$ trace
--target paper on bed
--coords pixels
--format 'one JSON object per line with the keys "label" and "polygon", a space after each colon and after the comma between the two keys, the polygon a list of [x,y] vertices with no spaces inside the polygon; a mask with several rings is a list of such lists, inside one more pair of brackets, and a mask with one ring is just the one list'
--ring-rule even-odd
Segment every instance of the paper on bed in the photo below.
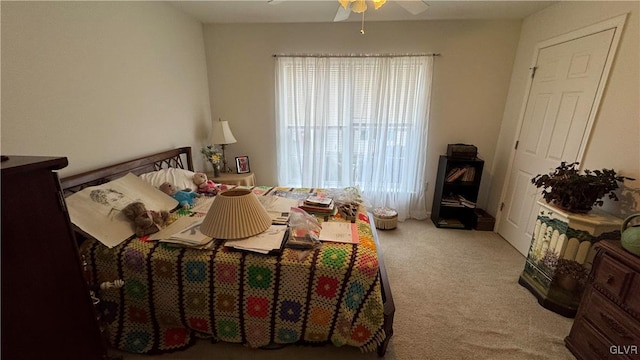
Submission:
{"label": "paper on bed", "polygon": [[155,240],[198,246],[205,245],[213,239],[203,234],[199,229],[205,217],[187,216],[181,216],[168,226],[160,231],[149,236],[149,240]]}
{"label": "paper on bed", "polygon": [[177,201],[139,178],[131,173],[105,184],[86,188],[66,198],[66,202],[72,223],[94,238],[110,248],[118,245],[134,234],[134,226],[120,211],[127,205],[136,201],[141,201],[148,210],[170,210],[179,205]]}
{"label": "paper on bed", "polygon": [[280,249],[285,238],[286,232],[288,227],[281,225],[271,225],[267,230],[254,236],[236,240],[227,240],[224,246],[266,254],[274,250]]}
{"label": "paper on bed", "polygon": [[261,203],[271,218],[273,224],[281,225],[286,224],[289,218],[290,210],[293,207],[297,207],[299,201],[295,199],[286,198],[278,196],[268,196],[259,196],[258,198]]}
{"label": "paper on bed", "polygon": [[359,243],[359,237],[357,228],[356,224],[348,222],[339,222],[322,222],[321,224],[322,228],[319,235],[319,240],[331,242],[352,243],[354,244]]}

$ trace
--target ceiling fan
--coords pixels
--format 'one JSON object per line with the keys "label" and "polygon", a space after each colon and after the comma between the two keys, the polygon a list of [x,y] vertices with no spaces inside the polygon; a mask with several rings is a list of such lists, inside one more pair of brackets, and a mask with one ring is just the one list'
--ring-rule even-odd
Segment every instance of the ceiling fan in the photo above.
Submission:
{"label": "ceiling fan", "polygon": [[[334,18],[334,22],[347,20],[351,12],[358,13],[363,13],[368,9],[367,0],[338,0],[340,5]],[[411,0],[409,1],[405,0],[399,1],[389,0],[370,0],[376,10],[383,6],[388,1],[393,1],[409,12],[413,15],[419,14],[427,10],[429,6],[424,0]]]}
{"label": "ceiling fan", "polygon": [[[430,6],[423,0],[336,0],[339,4],[336,14],[333,21],[336,22],[347,20],[349,17],[351,12],[358,13],[364,13],[368,8],[367,3],[372,3],[375,10],[378,9],[388,1],[393,2],[397,4],[409,12],[413,15],[419,14],[427,10]],[[267,0],[268,3],[273,4],[278,4],[287,0]]]}

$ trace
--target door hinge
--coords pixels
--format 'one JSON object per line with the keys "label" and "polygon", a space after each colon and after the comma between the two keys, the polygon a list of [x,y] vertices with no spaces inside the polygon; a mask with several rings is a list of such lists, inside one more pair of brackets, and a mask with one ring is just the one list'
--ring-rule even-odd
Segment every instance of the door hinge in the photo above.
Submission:
{"label": "door hinge", "polygon": [[518,149],[519,141],[518,139],[515,144],[515,150],[517,150]]}
{"label": "door hinge", "polygon": [[531,75],[532,80],[535,76],[536,71],[538,67],[536,66],[529,68],[532,70]]}
{"label": "door hinge", "polygon": [[504,207],[504,206],[505,205],[503,201],[500,206],[500,211],[502,211]]}

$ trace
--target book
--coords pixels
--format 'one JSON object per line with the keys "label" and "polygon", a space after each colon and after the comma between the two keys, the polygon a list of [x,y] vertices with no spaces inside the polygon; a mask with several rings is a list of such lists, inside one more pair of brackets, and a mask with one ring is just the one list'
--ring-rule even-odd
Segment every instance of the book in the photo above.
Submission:
{"label": "book", "polygon": [[337,207],[336,209],[335,204],[332,199],[330,203],[328,206],[318,206],[306,204],[304,200],[303,200],[299,202],[298,207],[310,213],[323,214],[335,214],[337,210]]}
{"label": "book", "polygon": [[328,207],[332,204],[332,199],[327,197],[313,196],[309,196],[308,198],[304,200],[304,204],[309,206],[322,207]]}
{"label": "book", "polygon": [[466,166],[461,168],[457,168],[453,169],[455,171],[450,171],[450,175],[449,173],[446,179],[446,182],[452,182],[456,180],[464,174],[467,170]]}

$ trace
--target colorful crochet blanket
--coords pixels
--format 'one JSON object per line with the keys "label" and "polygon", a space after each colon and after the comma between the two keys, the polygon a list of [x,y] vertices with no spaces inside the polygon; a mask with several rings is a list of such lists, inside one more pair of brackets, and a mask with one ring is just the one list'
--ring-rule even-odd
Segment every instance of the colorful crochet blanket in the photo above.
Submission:
{"label": "colorful crochet blanket", "polygon": [[[358,347],[363,351],[373,351],[385,338],[383,327],[383,305],[376,247],[369,218],[362,206],[356,220],[360,244],[326,243],[305,255],[299,250],[285,248],[280,255],[267,255],[226,249],[221,241],[210,250],[171,246],[160,242],[147,242],[137,238],[130,239],[111,249],[94,240],[85,241],[81,247],[94,284],[121,279],[125,282],[123,288],[99,290],[99,306],[109,342],[118,349],[136,353],[159,353],[186,348],[198,337],[209,337],[218,341],[242,343],[252,347],[291,343],[348,345]],[[311,193],[323,193],[318,189],[252,187],[256,195],[275,194],[282,196],[298,197]],[[328,221],[346,221],[337,214]]]}

